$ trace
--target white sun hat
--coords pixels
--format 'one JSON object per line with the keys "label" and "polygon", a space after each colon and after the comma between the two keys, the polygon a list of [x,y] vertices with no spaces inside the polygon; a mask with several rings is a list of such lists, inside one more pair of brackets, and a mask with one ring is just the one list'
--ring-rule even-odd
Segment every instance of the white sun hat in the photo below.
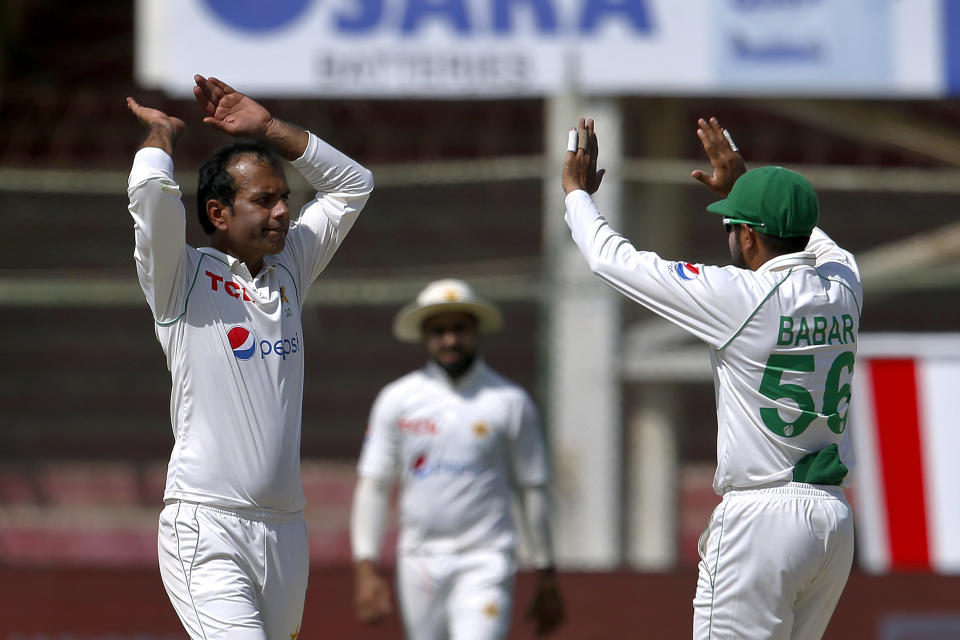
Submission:
{"label": "white sun hat", "polygon": [[419,342],[422,338],[422,325],[427,318],[436,314],[448,312],[468,312],[477,319],[479,333],[488,333],[497,331],[502,327],[503,321],[501,311],[490,302],[478,297],[467,283],[456,279],[444,279],[431,282],[419,293],[415,301],[403,307],[396,315],[393,325],[393,331],[396,338],[403,342]]}

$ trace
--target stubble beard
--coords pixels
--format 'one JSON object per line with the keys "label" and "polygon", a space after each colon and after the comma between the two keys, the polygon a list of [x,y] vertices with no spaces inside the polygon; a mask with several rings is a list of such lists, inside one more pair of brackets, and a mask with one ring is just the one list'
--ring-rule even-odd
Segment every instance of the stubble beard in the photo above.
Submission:
{"label": "stubble beard", "polygon": [[476,358],[476,353],[465,353],[461,352],[462,357],[452,362],[445,362],[435,357],[435,362],[446,372],[451,379],[456,380],[460,378],[472,365]]}
{"label": "stubble beard", "polygon": [[748,269],[748,267],[739,240],[739,236],[736,236],[734,240],[735,244],[731,253],[732,265],[741,269]]}

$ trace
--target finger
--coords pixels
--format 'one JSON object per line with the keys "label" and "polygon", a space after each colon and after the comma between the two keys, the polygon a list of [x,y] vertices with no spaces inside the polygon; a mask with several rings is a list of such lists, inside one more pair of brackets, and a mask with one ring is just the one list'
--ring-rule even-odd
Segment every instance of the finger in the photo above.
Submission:
{"label": "finger", "polygon": [[218,96],[221,97],[226,94],[234,92],[234,89],[228,85],[224,82],[212,76],[209,80],[212,85],[217,93]]}
{"label": "finger", "polygon": [[578,137],[576,129],[571,129],[568,133],[567,152],[576,152],[578,144]]}
{"label": "finger", "polygon": [[715,117],[710,117],[710,125],[711,133],[714,138],[719,144],[723,138],[723,129],[720,125],[718,121]]}
{"label": "finger", "polygon": [[704,128],[706,134],[715,142],[719,142],[722,138],[722,132],[723,130],[718,121],[715,117],[710,117]]}
{"label": "finger", "polygon": [[195,79],[197,86],[193,88],[194,95],[203,110],[209,115],[213,115],[216,111],[218,98],[213,95],[211,87],[205,78],[196,75]]}
{"label": "finger", "polygon": [[727,129],[723,129],[723,135],[727,142],[730,148],[734,152],[738,152],[739,150],[733,139],[731,135]]}
{"label": "finger", "polygon": [[721,135],[710,123],[701,121],[703,124],[697,131],[697,135],[700,139],[701,144],[703,144],[703,148],[709,151],[715,149],[721,138]]}
{"label": "finger", "polygon": [[577,131],[578,135],[578,152],[585,151],[588,143],[588,137],[585,118],[579,118]]}
{"label": "finger", "polygon": [[214,78],[206,78],[198,74],[195,79],[197,86],[205,97],[206,105],[203,107],[209,111],[215,110],[223,94],[222,90],[217,85]]}
{"label": "finger", "polygon": [[700,121],[701,127],[697,129],[697,134],[702,146],[709,157],[712,157],[716,152],[716,144],[714,138],[713,140],[712,131],[708,124],[701,119]]}
{"label": "finger", "polygon": [[598,143],[595,131],[595,123],[593,119],[587,119],[588,140],[587,145],[593,166],[595,166],[598,153]]}
{"label": "finger", "polygon": [[606,172],[606,169],[602,169],[597,172],[596,177],[596,186],[598,189]]}
{"label": "finger", "polygon": [[214,128],[218,130],[222,131],[226,133],[230,133],[225,126],[223,121],[213,117],[203,117],[203,123],[209,125]]}
{"label": "finger", "polygon": [[193,77],[197,88],[209,99],[212,97],[212,86],[209,79],[201,75],[197,74]]}
{"label": "finger", "polygon": [[126,103],[128,107],[132,112],[136,113],[140,106],[134,98],[128,96],[126,99]]}
{"label": "finger", "polygon": [[705,185],[709,187],[712,186],[712,179],[707,174],[700,170],[695,170],[691,172],[691,177]]}
{"label": "finger", "polygon": [[215,114],[215,105],[210,100],[209,96],[205,93],[201,87],[193,87],[193,93],[197,101],[206,114],[211,115]]}

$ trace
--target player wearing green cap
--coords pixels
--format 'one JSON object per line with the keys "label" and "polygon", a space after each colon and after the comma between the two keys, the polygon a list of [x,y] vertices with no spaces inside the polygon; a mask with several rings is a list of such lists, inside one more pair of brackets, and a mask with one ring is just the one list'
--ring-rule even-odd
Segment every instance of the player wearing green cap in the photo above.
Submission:
{"label": "player wearing green cap", "polygon": [[714,169],[712,177],[697,170],[691,175],[725,198],[707,209],[723,216],[733,266],[720,267],[664,260],[652,252],[639,250],[607,225],[591,198],[604,174],[596,170],[598,145],[592,120],[579,120],[576,148],[567,152],[562,173],[568,222],[575,242],[595,274],[622,293],[692,333],[708,345],[714,376],[718,417],[717,468],[713,489],[723,497],[700,541],[699,581],[694,604],[694,639],[816,639],[823,634],[848,577],[853,557],[853,521],[843,490],[852,462],[852,448],[845,428],[862,306],[862,290],[856,261],[818,228],[819,208],[815,192],[804,176],[777,166],[745,171],[744,163],[715,119],[699,121],[698,134]]}

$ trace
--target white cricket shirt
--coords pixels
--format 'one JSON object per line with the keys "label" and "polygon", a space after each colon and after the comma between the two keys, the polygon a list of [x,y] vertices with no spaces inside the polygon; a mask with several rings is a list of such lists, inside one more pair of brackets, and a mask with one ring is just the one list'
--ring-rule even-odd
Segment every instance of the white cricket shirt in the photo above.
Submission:
{"label": "white cricket shirt", "polygon": [[718,493],[792,478],[795,465],[805,456],[837,444],[842,462],[852,471],[854,454],[845,429],[862,303],[862,290],[856,260],[819,229],[814,230],[806,251],[778,256],[755,271],[728,266],[722,267],[663,260],[653,252],[639,251],[625,238],[611,229],[586,192],[578,190],[566,196],[566,219],[574,240],[593,272],[617,290],[708,343],[714,378],[718,417],[717,468],[713,487]]}
{"label": "white cricket shirt", "polygon": [[297,512],[305,505],[299,466],[305,340],[301,328],[301,310],[308,287],[330,260],[364,205],[373,186],[371,173],[311,134],[305,154],[292,163],[318,192],[290,226],[283,252],[265,258],[261,272],[253,278],[242,262],[213,248],[194,248],[185,244],[185,215],[170,156],[158,148],[144,148],[136,154],[129,178],[128,194],[135,227],[135,258],[139,280],[156,322],[156,332],[172,375],[171,418],[175,441],[168,468],[164,500],[180,499],[221,506]]}
{"label": "white cricket shirt", "polygon": [[515,530],[510,507],[512,488],[546,484],[549,478],[547,459],[536,408],[526,392],[478,359],[456,383],[434,362],[387,385],[375,400],[358,466],[359,475],[388,480],[401,478],[399,552],[434,553],[454,553],[470,549],[512,550],[515,544]]}

